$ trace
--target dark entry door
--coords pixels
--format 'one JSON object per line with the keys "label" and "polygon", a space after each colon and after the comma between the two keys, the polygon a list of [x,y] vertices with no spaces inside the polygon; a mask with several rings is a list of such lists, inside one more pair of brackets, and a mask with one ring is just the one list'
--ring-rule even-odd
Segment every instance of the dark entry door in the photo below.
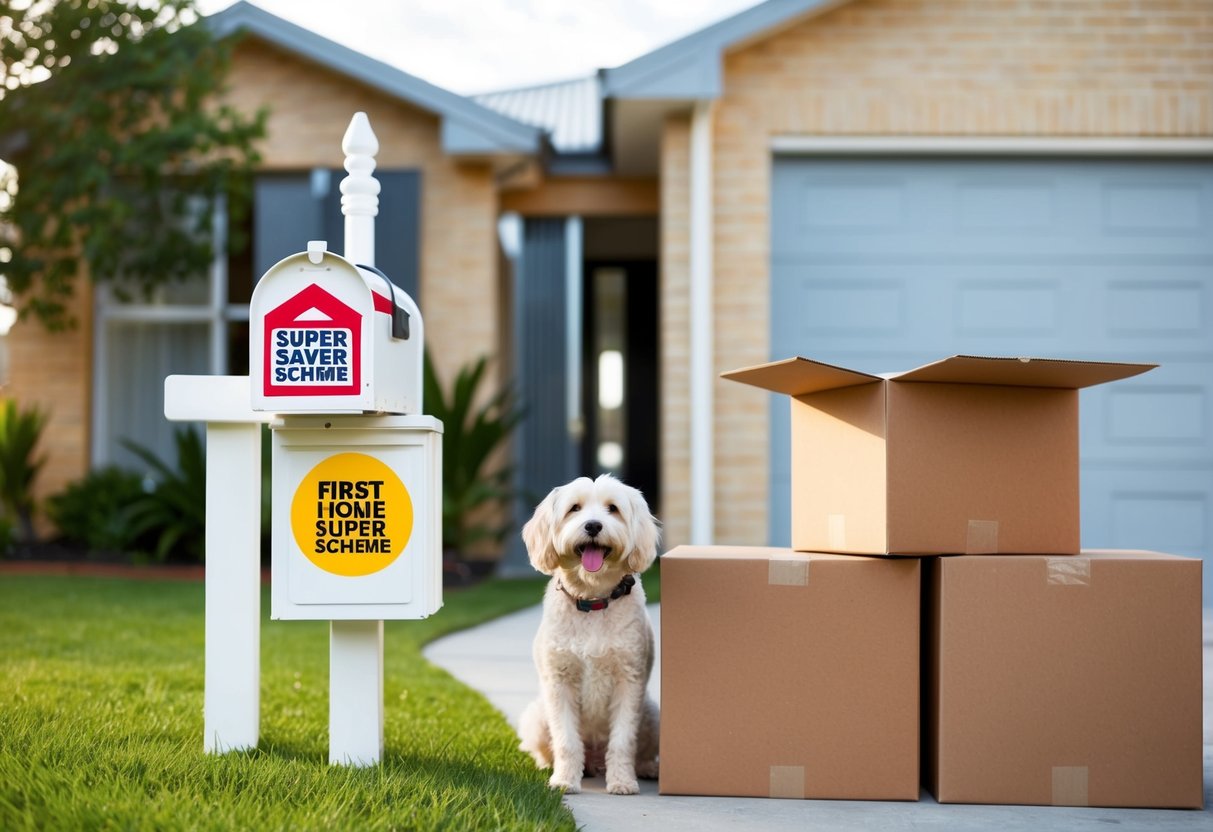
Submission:
{"label": "dark entry door", "polygon": [[619,261],[588,261],[584,267],[583,312],[583,412],[585,416],[585,431],[581,449],[581,467],[586,474],[612,473],[642,491],[655,510],[660,499],[658,386],[659,374],[658,337],[658,291],[656,263],[650,260]]}

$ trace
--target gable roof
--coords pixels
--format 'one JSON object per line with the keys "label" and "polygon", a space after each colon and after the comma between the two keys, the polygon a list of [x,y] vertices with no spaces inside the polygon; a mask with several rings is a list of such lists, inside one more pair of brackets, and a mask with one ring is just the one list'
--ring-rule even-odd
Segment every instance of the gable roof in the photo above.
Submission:
{"label": "gable roof", "polygon": [[767,34],[814,14],[819,14],[841,5],[848,0],[767,0],[767,1],[689,35],[613,69],[603,70],[604,97],[621,99],[653,99],[676,100],[717,98],[722,92],[722,59],[725,52],[757,40]]}
{"label": "gable roof", "polygon": [[311,31],[271,14],[243,0],[204,20],[218,38],[249,34],[308,60],[435,114],[441,117],[441,141],[444,152],[453,155],[533,154],[544,150],[545,138],[542,129],[522,123],[456,94],[327,39]]}

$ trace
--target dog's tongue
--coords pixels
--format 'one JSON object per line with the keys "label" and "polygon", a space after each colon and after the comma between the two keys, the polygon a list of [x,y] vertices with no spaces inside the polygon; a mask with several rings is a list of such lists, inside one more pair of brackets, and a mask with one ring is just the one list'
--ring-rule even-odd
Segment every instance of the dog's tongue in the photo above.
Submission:
{"label": "dog's tongue", "polygon": [[586,571],[594,573],[600,570],[603,564],[605,555],[605,551],[599,547],[591,546],[587,546],[582,550],[581,561],[581,565]]}

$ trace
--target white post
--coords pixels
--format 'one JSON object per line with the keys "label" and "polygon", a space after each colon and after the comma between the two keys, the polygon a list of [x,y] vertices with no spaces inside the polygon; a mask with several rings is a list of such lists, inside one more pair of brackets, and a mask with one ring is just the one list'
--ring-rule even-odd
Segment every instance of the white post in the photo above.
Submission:
{"label": "white post", "polygon": [[[583,223],[580,216],[570,216],[565,222],[565,241],[566,257],[565,272],[566,294],[566,419],[569,444],[580,444],[584,437],[585,427],[582,404],[582,359],[583,313],[582,309],[583,265]],[[574,463],[575,468],[580,466]]]}
{"label": "white post", "polygon": [[379,144],[365,113],[357,112],[352,118],[342,141],[342,150],[346,155],[344,166],[349,174],[340,182],[342,212],[344,216],[345,257],[357,264],[374,266],[375,262],[375,235],[374,218],[378,212],[380,185],[373,175]]}
{"label": "white post", "polygon": [[[366,766],[378,764],[382,758],[384,730],[383,697],[384,682],[383,661],[383,621],[345,621],[333,620],[330,632],[330,763]],[[340,185],[345,237],[344,257],[357,264],[373,266],[375,262],[374,219],[378,212],[379,184],[373,175],[378,142],[365,113],[359,111],[353,117],[343,138],[342,148],[346,155],[344,166],[348,173]]]}
{"label": "white post", "polygon": [[384,688],[383,621],[334,621],[330,625],[330,763],[369,767],[380,762],[383,752],[384,722],[383,692]]}
{"label": "white post", "polygon": [[695,104],[692,116],[690,143],[690,216],[691,235],[690,256],[690,380],[691,418],[690,432],[691,458],[691,543],[706,546],[714,541],[714,412],[713,399],[714,371],[713,340],[714,316],[713,289],[712,144],[713,102],[702,101]]}
{"label": "white post", "polygon": [[[261,425],[257,423],[230,424],[208,423],[206,460],[205,619],[204,748],[208,754],[255,748],[259,740],[260,626],[261,575],[260,564],[261,454]],[[241,392],[247,400],[247,382]]]}
{"label": "white post", "polygon": [[203,421],[207,423],[205,565],[204,751],[214,753],[256,748],[259,737],[260,630],[260,586],[261,426],[270,416],[250,410],[248,376],[173,376],[165,380],[165,417],[171,421]]}

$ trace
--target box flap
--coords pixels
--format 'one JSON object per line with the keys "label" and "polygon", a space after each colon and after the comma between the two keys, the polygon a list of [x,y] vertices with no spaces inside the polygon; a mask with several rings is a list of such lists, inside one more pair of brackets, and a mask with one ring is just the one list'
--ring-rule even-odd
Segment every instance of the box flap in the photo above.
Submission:
{"label": "box flap", "polygon": [[894,380],[902,382],[970,383],[1018,386],[1078,389],[1133,376],[1155,368],[1157,364],[1140,364],[1017,357],[992,357],[957,355],[893,376]]}
{"label": "box flap", "polygon": [[724,378],[791,396],[800,396],[827,390],[859,385],[880,381],[879,377],[799,357],[795,357],[760,365],[733,370],[722,374]]}

